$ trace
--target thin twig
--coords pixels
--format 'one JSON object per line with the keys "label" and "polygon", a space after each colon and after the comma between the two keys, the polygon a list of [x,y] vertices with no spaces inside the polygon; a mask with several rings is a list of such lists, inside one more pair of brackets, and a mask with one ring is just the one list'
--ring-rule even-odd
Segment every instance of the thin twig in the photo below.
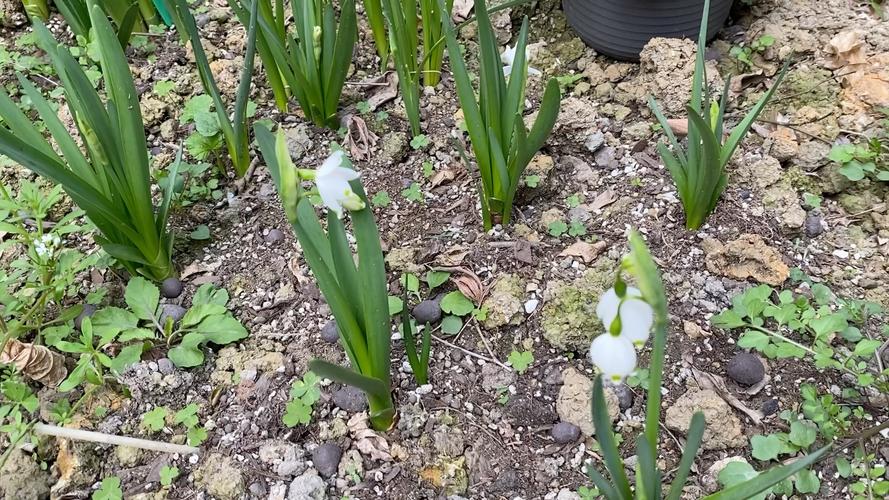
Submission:
{"label": "thin twig", "polygon": [[511,368],[495,359],[489,358],[466,349],[459,346],[441,338],[431,333],[431,337],[435,340],[450,347],[458,350],[462,352],[467,355],[489,362],[496,364],[508,370],[512,369]]}
{"label": "thin twig", "polygon": [[173,453],[185,455],[199,453],[199,448],[195,447],[129,437],[62,427],[40,423],[36,423],[33,427],[34,432],[38,434],[47,435],[74,440],[93,442],[119,446],[125,446],[167,453]]}
{"label": "thin twig", "polygon": [[[482,333],[477,321],[475,323],[475,327],[478,334],[490,355],[496,360],[496,357],[491,348],[485,337]],[[508,366],[498,361],[496,361],[498,365],[502,366],[508,370],[512,370]]]}

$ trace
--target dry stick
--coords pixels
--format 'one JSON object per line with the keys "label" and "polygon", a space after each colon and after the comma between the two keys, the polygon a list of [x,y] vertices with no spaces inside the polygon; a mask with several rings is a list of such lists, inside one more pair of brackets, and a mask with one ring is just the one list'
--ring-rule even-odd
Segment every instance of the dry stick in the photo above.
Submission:
{"label": "dry stick", "polygon": [[504,364],[496,360],[496,357],[486,339],[480,329],[478,322],[475,322],[475,327],[478,334],[490,355],[494,359],[497,364],[508,370],[511,370],[511,368]]}
{"label": "dry stick", "polygon": [[489,358],[466,349],[459,346],[441,338],[431,333],[431,337],[435,340],[450,347],[458,350],[469,356],[478,358],[479,359],[496,364],[508,370],[511,370],[511,368],[497,360],[492,358]]}
{"label": "dry stick", "polygon": [[34,433],[75,440],[100,443],[119,446],[123,446],[167,453],[174,453],[184,455],[199,453],[199,448],[162,442],[114,435],[97,432],[62,427],[40,423],[36,423],[33,428]]}
{"label": "dry stick", "polygon": [[756,122],[766,123],[774,125],[781,126],[788,128],[795,131],[795,132],[803,134],[812,138],[820,141],[828,145],[832,145],[832,142],[817,135],[805,131],[791,124],[787,124],[772,120],[758,118]]}

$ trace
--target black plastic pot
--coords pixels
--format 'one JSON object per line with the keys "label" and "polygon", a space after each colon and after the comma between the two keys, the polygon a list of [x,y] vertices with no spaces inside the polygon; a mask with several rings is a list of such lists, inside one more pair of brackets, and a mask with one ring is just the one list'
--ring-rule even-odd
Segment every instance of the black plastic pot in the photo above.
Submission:
{"label": "black plastic pot", "polygon": [[[585,43],[600,53],[617,59],[633,61],[638,60],[641,50],[650,39],[657,37],[688,38],[696,40],[699,32],[704,0],[563,0],[562,4],[567,20]],[[727,19],[733,0],[711,0],[708,31],[708,39],[714,37]]]}

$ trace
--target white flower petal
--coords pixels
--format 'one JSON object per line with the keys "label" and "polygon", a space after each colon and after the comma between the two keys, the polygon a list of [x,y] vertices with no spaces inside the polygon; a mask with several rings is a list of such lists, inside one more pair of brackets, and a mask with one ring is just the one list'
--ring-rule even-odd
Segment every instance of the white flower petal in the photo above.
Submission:
{"label": "white flower petal", "polygon": [[[618,311],[619,299],[613,287],[611,288],[602,295],[596,309],[597,317],[601,320],[607,329],[614,320]],[[641,291],[634,287],[627,287],[625,297],[642,297]]]}
{"label": "white flower petal", "polygon": [[514,60],[516,52],[516,46],[510,47],[508,44],[500,55],[502,63],[506,65],[511,66]]}
{"label": "white flower petal", "polygon": [[331,154],[316,171],[315,182],[322,200],[325,206],[336,213],[338,217],[342,217],[343,207],[354,210],[364,208],[364,203],[352,190],[349,181],[358,179],[359,175],[356,171],[342,166],[345,159],[345,153],[340,150]]}
{"label": "white flower petal", "polygon": [[646,302],[640,299],[632,298],[626,298],[620,306],[621,330],[621,336],[623,336],[638,346],[642,345],[648,340],[650,331],[654,321],[654,312],[652,307]]}
{"label": "white flower petal", "polygon": [[603,373],[604,377],[613,381],[618,381],[622,380],[636,369],[636,353],[633,344],[623,336],[616,336],[606,333],[597,337],[592,341],[589,355],[591,362],[597,366]]}
{"label": "white flower petal", "polygon": [[528,74],[532,76],[541,76],[542,74],[542,72],[532,67],[528,67]]}

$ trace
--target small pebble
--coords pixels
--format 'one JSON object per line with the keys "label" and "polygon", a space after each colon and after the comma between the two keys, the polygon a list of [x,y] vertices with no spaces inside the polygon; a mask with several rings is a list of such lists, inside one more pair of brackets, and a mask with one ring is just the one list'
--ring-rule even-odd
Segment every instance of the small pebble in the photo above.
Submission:
{"label": "small pebble", "polygon": [[442,318],[442,311],[439,303],[434,300],[424,300],[418,304],[412,309],[411,313],[419,324],[431,323],[430,324],[436,323]]}
{"label": "small pebble", "polygon": [[813,238],[818,236],[824,232],[824,225],[823,220],[820,216],[816,215],[808,215],[805,221],[805,232],[808,237]]}
{"label": "small pebble", "polygon": [[762,405],[762,413],[766,416],[776,413],[778,409],[778,399],[767,399]]}
{"label": "small pebble", "polygon": [[626,384],[620,383],[622,384],[609,384],[608,386],[617,397],[619,402],[620,411],[624,411],[633,406],[634,397],[633,393]]}
{"label": "small pebble", "polygon": [[162,296],[166,298],[171,299],[179,297],[182,293],[183,289],[183,285],[179,278],[171,277],[164,280],[161,284],[161,292]]}
{"label": "small pebble", "polygon": [[765,369],[762,363],[756,355],[743,351],[736,354],[728,363],[726,369],[728,376],[738,384],[749,386],[759,383],[763,378],[765,374]]}
{"label": "small pebble", "polygon": [[320,334],[322,339],[323,340],[330,343],[337,343],[339,339],[339,335],[337,325],[335,320],[330,320],[321,330]]}
{"label": "small pebble", "polygon": [[328,442],[316,448],[312,453],[312,461],[315,467],[322,477],[331,477],[336,473],[343,453],[340,447],[336,444],[332,442]]}
{"label": "small pebble", "polygon": [[169,374],[173,372],[175,368],[172,362],[167,358],[161,358],[157,360],[158,371],[159,371],[163,374]]}
{"label": "small pebble", "polygon": [[551,435],[556,443],[565,444],[575,442],[580,436],[581,431],[579,427],[568,422],[559,422],[552,427],[551,431]]}
{"label": "small pebble", "polygon": [[282,241],[284,238],[284,234],[280,229],[274,228],[269,231],[265,237],[265,242],[272,244]]}
{"label": "small pebble", "polygon": [[365,410],[367,406],[366,396],[360,389],[346,385],[333,393],[332,397],[333,403],[339,408],[351,412],[360,412]]}
{"label": "small pebble", "polygon": [[163,304],[159,320],[161,325],[165,325],[168,317],[173,319],[174,324],[178,322],[186,313],[188,311],[184,307],[174,304]]}
{"label": "small pebble", "polygon": [[261,481],[259,481],[251,484],[248,489],[249,489],[250,493],[256,497],[263,498],[267,495],[267,489],[265,483]]}
{"label": "small pebble", "polygon": [[75,319],[75,325],[77,329],[80,329],[82,322],[84,318],[91,317],[95,313],[97,309],[95,305],[89,304],[84,304],[82,311]]}

